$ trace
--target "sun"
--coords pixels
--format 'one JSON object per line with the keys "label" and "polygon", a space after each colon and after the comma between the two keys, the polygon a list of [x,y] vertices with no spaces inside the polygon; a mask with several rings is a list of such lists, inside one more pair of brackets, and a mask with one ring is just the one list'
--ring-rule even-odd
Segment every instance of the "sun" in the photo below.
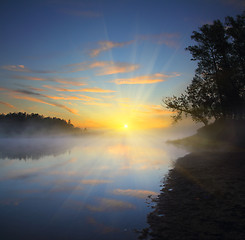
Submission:
{"label": "sun", "polygon": [[126,124],[124,124],[124,128],[128,128],[128,125]]}

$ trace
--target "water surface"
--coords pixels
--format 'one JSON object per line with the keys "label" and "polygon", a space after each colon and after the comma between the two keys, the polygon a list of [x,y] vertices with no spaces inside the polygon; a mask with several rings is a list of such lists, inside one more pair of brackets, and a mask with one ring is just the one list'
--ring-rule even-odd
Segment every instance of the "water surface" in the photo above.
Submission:
{"label": "water surface", "polygon": [[146,216],[150,210],[147,200],[149,195],[159,194],[161,181],[176,158],[184,155],[185,151],[166,144],[164,136],[140,134],[134,135],[125,134],[116,136],[93,136],[76,139],[0,139],[0,239],[107,239],[137,239],[134,229],[141,229],[146,226]]}

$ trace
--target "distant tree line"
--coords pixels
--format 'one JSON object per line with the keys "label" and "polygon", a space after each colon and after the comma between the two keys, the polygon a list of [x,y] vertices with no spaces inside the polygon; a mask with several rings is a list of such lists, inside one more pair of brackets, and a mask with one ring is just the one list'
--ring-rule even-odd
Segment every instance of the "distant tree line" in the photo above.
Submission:
{"label": "distant tree line", "polygon": [[197,44],[186,48],[192,55],[192,61],[197,61],[198,65],[195,75],[191,83],[187,88],[185,92],[179,96],[165,97],[163,100],[163,105],[176,113],[173,118],[176,122],[182,119],[183,116],[190,116],[195,122],[202,122],[206,125],[211,121],[223,119],[245,119],[245,12],[235,18],[228,16],[223,24],[219,19],[210,24],[206,24],[199,28],[199,31],[194,31],[191,37]]}
{"label": "distant tree line", "polygon": [[29,136],[36,135],[46,136],[49,135],[76,134],[82,133],[82,130],[73,126],[70,121],[71,120],[66,121],[66,120],[54,117],[45,117],[36,113],[27,114],[26,112],[20,112],[16,113],[0,114],[0,136],[12,136],[31,135]]}

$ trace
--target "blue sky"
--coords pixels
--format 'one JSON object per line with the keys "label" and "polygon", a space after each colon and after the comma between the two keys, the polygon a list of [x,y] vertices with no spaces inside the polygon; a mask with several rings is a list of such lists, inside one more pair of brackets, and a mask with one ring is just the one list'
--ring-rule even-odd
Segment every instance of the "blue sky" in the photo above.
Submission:
{"label": "blue sky", "polygon": [[51,0],[49,1],[6,1],[1,5],[0,44],[1,51],[0,64],[0,111],[4,113],[21,111],[32,112],[37,112],[46,116],[54,116],[69,119],[77,126],[84,127],[119,128],[125,124],[137,128],[149,127],[147,128],[164,127],[169,126],[171,113],[162,108],[161,101],[162,97],[182,93],[194,75],[196,63],[190,61],[191,55],[184,49],[193,43],[190,38],[192,31],[205,24],[217,19],[223,20],[227,16],[234,16],[242,13],[245,6],[244,1],[237,0],[175,1],[146,0],[136,1],[132,0],[104,1],[61,1]]}

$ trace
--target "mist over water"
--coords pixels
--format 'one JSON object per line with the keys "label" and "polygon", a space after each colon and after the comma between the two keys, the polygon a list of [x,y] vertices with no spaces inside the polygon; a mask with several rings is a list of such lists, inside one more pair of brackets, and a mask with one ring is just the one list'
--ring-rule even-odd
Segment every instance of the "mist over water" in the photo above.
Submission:
{"label": "mist over water", "polygon": [[126,132],[118,135],[108,134],[103,134],[79,138],[35,138],[13,139],[0,139],[0,222],[1,230],[0,235],[2,239],[137,239],[134,229],[141,229],[146,226],[146,214],[151,210],[146,202],[149,195],[155,195],[159,193],[162,179],[172,165],[172,161],[186,154],[185,150],[164,143],[167,139],[171,138],[171,134],[143,133],[134,134]]}

